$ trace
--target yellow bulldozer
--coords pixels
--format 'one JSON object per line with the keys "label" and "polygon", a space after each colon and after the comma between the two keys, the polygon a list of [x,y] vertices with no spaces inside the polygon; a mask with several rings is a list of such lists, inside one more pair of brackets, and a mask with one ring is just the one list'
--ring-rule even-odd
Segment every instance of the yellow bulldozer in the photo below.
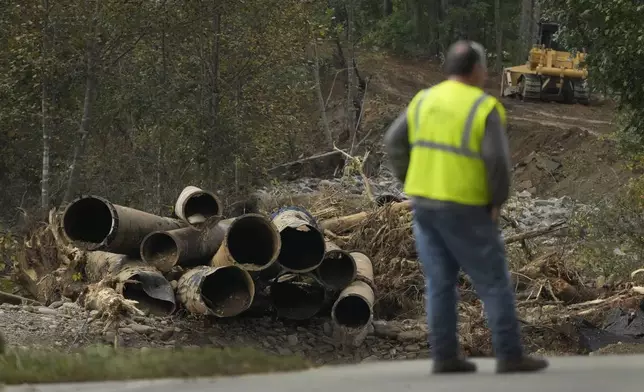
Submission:
{"label": "yellow bulldozer", "polygon": [[563,50],[552,36],[558,31],[559,25],[555,23],[539,22],[539,41],[531,48],[526,64],[504,68],[501,80],[501,96],[519,97],[524,100],[534,100],[561,101],[565,103],[578,103],[587,105],[590,97],[588,79],[588,72],[585,62],[586,52],[584,48],[573,56],[570,52]]}

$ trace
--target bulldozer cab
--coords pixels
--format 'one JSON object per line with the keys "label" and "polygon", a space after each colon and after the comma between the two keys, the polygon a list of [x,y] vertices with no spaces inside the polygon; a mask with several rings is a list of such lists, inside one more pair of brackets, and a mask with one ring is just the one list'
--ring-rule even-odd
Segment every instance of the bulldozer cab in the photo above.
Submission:
{"label": "bulldozer cab", "polygon": [[566,50],[555,40],[554,36],[559,29],[559,25],[555,23],[539,22],[538,26],[539,26],[538,40],[537,44],[546,46],[544,48],[560,51]]}

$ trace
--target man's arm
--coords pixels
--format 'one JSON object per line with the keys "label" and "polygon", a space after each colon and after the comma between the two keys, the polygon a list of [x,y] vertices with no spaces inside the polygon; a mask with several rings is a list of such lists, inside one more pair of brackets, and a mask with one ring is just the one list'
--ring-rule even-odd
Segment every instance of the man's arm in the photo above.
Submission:
{"label": "man's arm", "polygon": [[409,143],[408,136],[407,109],[396,118],[387,131],[384,137],[385,150],[388,156],[391,170],[397,179],[404,184],[409,163],[411,149]]}
{"label": "man's arm", "polygon": [[511,166],[508,142],[504,126],[501,120],[499,113],[496,108],[487,117],[485,133],[482,143],[481,154],[486,168],[488,184],[491,198],[491,207],[498,210],[508,200],[511,177]]}

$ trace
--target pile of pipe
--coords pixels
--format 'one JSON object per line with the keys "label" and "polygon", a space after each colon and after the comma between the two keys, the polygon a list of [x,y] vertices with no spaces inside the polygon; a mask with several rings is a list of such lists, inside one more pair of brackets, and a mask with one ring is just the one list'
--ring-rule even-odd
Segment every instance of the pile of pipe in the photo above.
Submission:
{"label": "pile of pipe", "polygon": [[282,208],[271,215],[251,213],[224,220],[222,203],[215,194],[189,185],[180,194],[175,205],[175,217],[163,217],[113,203],[99,196],[83,196],[70,203],[63,212],[62,220],[63,232],[70,242],[87,252],[86,273],[88,280],[96,281],[109,276],[116,278],[118,291],[128,299],[136,300],[142,310],[159,314],[171,314],[177,310],[177,302],[189,312],[220,317],[233,317],[249,310],[255,299],[257,290],[265,294],[269,308],[283,318],[301,320],[310,318],[328,311],[336,325],[354,329],[363,329],[372,321],[374,298],[372,265],[368,256],[358,251],[349,252],[326,240],[314,217],[304,209],[297,207]]}

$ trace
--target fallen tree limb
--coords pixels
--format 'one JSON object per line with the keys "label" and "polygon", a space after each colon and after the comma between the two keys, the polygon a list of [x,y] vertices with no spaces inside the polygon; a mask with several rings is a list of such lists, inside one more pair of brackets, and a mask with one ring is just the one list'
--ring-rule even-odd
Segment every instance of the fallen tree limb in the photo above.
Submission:
{"label": "fallen tree limb", "polygon": [[[368,212],[362,212],[351,215],[324,220],[320,223],[320,227],[325,230],[328,230],[337,234],[338,233],[349,230],[359,224],[370,215]],[[394,211],[398,211],[410,208],[411,206],[411,200],[406,200],[402,202],[392,204],[390,208]]]}
{"label": "fallen tree limb", "polygon": [[339,151],[333,150],[335,151],[331,151],[324,153],[315,155],[297,160],[278,165],[267,170],[270,172],[295,165],[304,163],[322,158],[324,158],[342,153]]}
{"label": "fallen tree limb", "polygon": [[5,303],[15,305],[21,305],[25,304],[36,305],[41,305],[39,302],[28,298],[0,291],[0,303]]}
{"label": "fallen tree limb", "polygon": [[533,230],[511,236],[504,239],[505,244],[509,244],[531,238],[534,238],[539,236],[548,234],[562,229],[567,228],[566,221],[559,221],[547,227]]}

